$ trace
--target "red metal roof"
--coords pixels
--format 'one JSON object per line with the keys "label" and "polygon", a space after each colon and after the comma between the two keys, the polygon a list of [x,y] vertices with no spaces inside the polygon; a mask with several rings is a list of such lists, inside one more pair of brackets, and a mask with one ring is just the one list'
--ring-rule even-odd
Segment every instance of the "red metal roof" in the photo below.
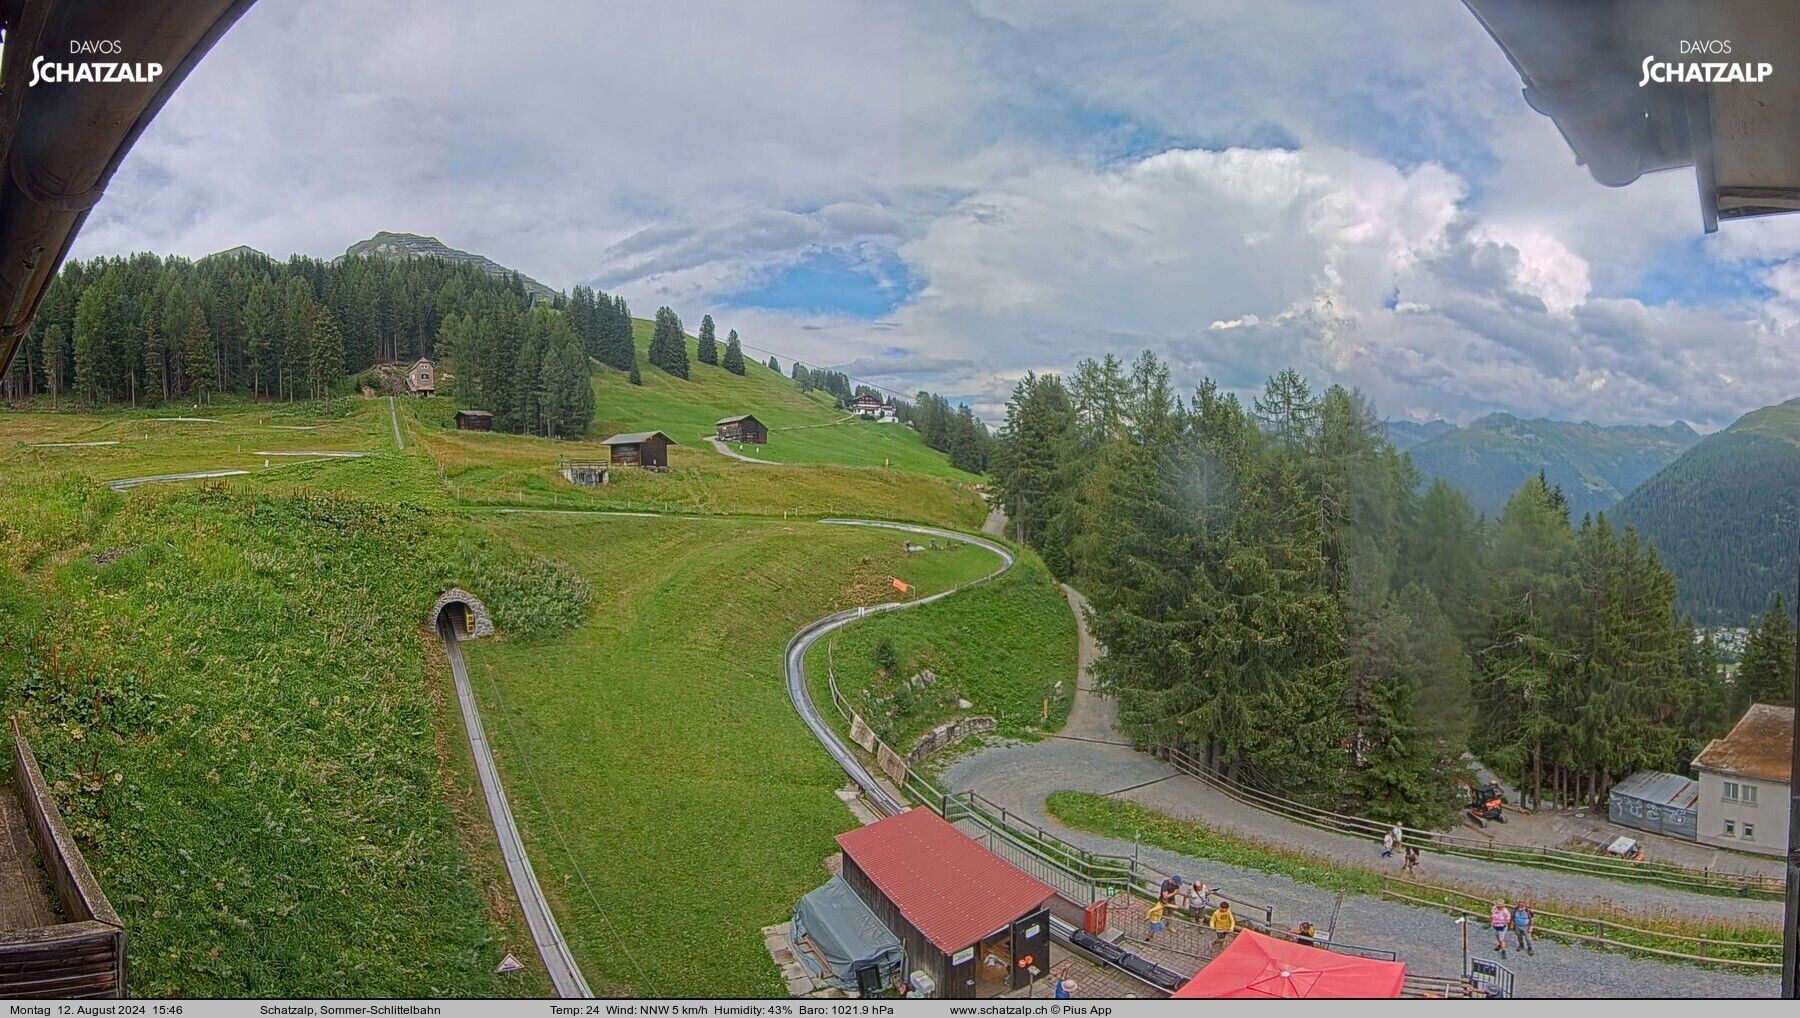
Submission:
{"label": "red metal roof", "polygon": [[837,837],[843,850],[915,928],[939,949],[949,954],[967,947],[1040,907],[1054,895],[1054,889],[987,850],[927,808],[916,808]]}

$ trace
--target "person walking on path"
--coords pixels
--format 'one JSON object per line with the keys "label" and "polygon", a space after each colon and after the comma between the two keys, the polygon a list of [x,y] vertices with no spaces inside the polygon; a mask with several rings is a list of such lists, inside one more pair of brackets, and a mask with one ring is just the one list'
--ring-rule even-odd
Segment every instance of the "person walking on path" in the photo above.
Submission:
{"label": "person walking on path", "polygon": [[1165,909],[1164,905],[1160,900],[1151,904],[1147,910],[1146,915],[1149,931],[1146,939],[1147,943],[1153,941],[1156,934],[1166,930]]}
{"label": "person walking on path", "polygon": [[1390,832],[1396,845],[1403,844],[1404,833],[1400,824],[1396,821],[1392,826]]}
{"label": "person walking on path", "polygon": [[1511,911],[1502,900],[1497,899],[1492,902],[1490,913],[1490,924],[1496,940],[1496,949],[1502,958],[1507,957],[1506,933],[1513,920]]}
{"label": "person walking on path", "polygon": [[1230,934],[1234,932],[1236,928],[1235,917],[1228,901],[1223,901],[1213,913],[1208,924],[1216,932],[1215,947],[1221,946]]}
{"label": "person walking on path", "polygon": [[1381,854],[1381,858],[1388,858],[1392,857],[1396,841],[1392,831],[1387,831],[1382,840],[1383,848]]}
{"label": "person walking on path", "polygon": [[1518,948],[1526,951],[1529,956],[1534,955],[1534,932],[1535,914],[1527,902],[1521,900],[1511,909],[1511,922]]}
{"label": "person walking on path", "polygon": [[1420,850],[1415,844],[1404,847],[1404,860],[1402,870],[1403,874],[1411,875],[1416,874],[1420,859]]}

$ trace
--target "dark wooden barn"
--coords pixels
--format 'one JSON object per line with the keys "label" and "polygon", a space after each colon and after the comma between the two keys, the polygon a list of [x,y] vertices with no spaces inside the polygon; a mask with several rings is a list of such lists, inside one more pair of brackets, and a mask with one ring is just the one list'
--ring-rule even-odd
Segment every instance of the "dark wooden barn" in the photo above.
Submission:
{"label": "dark wooden barn", "polygon": [[458,410],[455,415],[455,425],[458,430],[477,431],[492,431],[492,414],[486,411],[470,410]]}
{"label": "dark wooden barn", "polygon": [[716,423],[716,434],[721,440],[755,444],[766,444],[768,440],[768,428],[753,415],[745,414],[723,419]]}
{"label": "dark wooden barn", "polygon": [[918,972],[931,982],[927,996],[957,999],[993,997],[1028,985],[1035,967],[1039,976],[1050,971],[1050,914],[1048,906],[1055,890],[986,849],[927,808],[916,808],[837,837],[844,856],[843,877],[855,893],[903,944],[909,980]]}
{"label": "dark wooden barn", "polygon": [[635,466],[650,469],[668,469],[668,447],[676,442],[661,431],[646,432],[621,434],[604,440],[601,444],[610,447],[610,463],[615,466]]}

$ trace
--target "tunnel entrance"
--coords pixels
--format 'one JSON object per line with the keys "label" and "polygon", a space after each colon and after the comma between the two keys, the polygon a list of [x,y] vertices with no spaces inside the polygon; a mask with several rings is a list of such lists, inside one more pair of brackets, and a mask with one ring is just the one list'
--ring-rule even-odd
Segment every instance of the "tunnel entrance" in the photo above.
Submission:
{"label": "tunnel entrance", "polygon": [[480,600],[461,588],[454,588],[441,594],[432,608],[430,619],[432,626],[440,632],[453,635],[463,640],[491,636],[495,631],[489,610]]}

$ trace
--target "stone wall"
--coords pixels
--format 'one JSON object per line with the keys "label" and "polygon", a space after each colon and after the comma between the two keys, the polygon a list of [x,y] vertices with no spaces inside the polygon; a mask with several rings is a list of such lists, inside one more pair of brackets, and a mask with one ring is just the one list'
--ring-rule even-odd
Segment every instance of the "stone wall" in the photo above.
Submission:
{"label": "stone wall", "polygon": [[914,766],[936,752],[963,739],[975,734],[991,731],[997,729],[997,720],[989,716],[976,716],[943,723],[923,735],[905,757],[908,766]]}
{"label": "stone wall", "polygon": [[459,603],[468,605],[473,618],[472,631],[458,634],[464,639],[470,639],[491,636],[496,632],[489,609],[477,598],[461,588],[452,588],[441,595],[435,603],[428,618],[429,623],[435,628],[444,609],[448,606]]}

